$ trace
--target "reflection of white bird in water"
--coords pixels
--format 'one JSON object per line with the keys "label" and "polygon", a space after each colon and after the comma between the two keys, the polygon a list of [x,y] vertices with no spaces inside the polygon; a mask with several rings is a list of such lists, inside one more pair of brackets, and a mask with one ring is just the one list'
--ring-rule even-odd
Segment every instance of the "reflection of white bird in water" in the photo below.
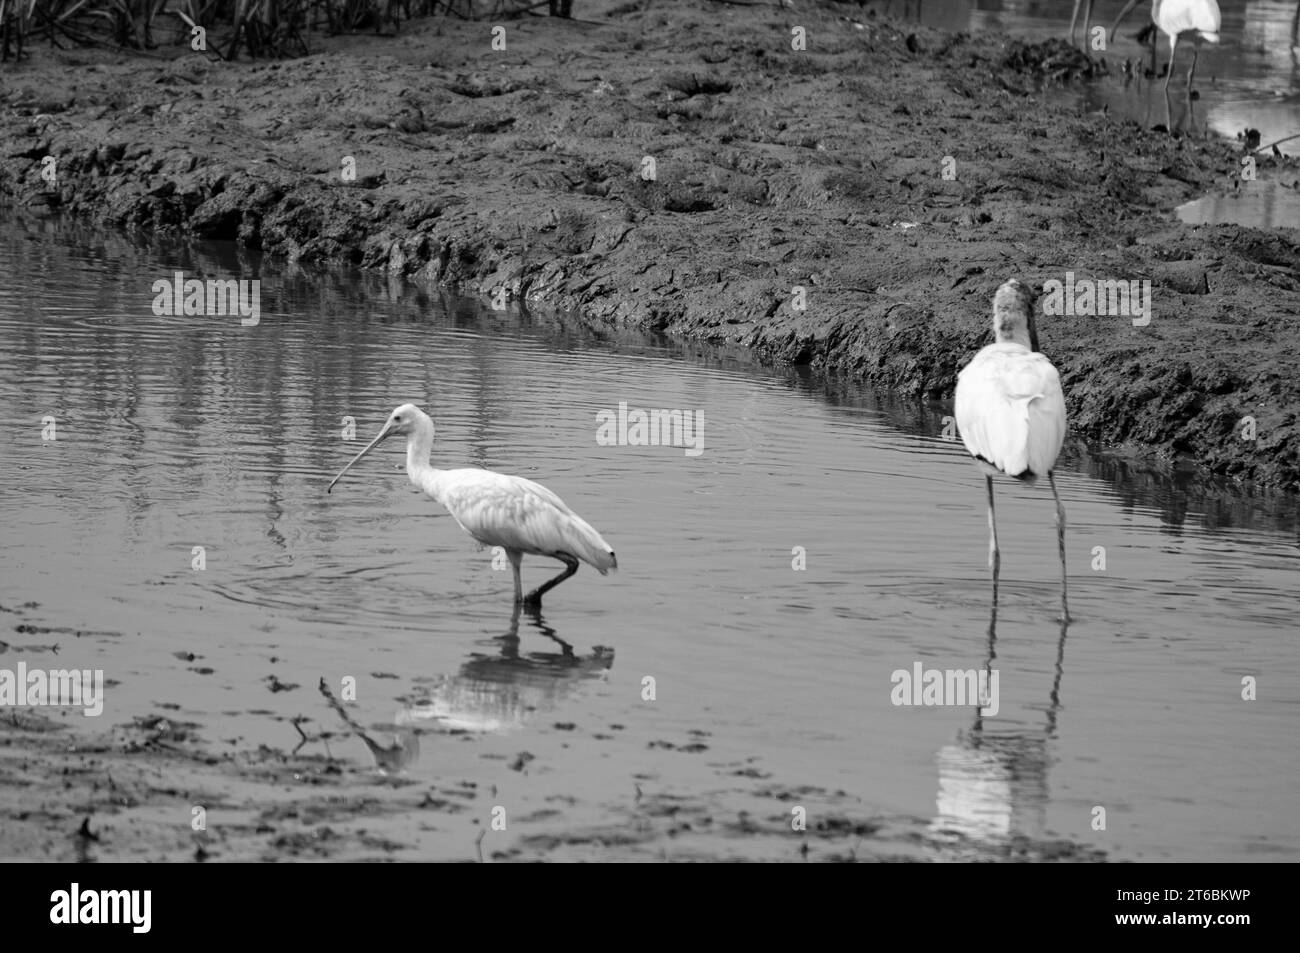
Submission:
{"label": "reflection of white bird in water", "polygon": [[1018,835],[1036,841],[1043,836],[1049,799],[1046,781],[1050,763],[1044,739],[1027,733],[1023,735],[990,736],[974,733],[960,738],[960,743],[943,746],[937,754],[938,778],[936,816],[929,826],[933,832],[957,832],[974,841],[999,840]]}
{"label": "reflection of white bird in water", "polygon": [[559,645],[561,652],[520,652],[519,623],[520,608],[517,604],[507,634],[497,639],[500,654],[474,653],[455,676],[445,676],[429,686],[420,686],[418,697],[408,702],[395,718],[398,725],[407,726],[433,722],[446,729],[502,734],[522,727],[533,717],[556,708],[590,680],[598,679],[613,667],[614,650],[596,645],[588,655],[577,655],[535,611],[530,609],[529,626]]}
{"label": "reflection of white bird in water", "polygon": [[[1057,717],[1061,707],[1061,689],[1068,622],[1061,621],[1054,677],[1049,695],[1045,729],[1041,737],[1020,727],[990,729],[980,709],[975,710],[973,727],[959,735],[958,744],[943,746],[937,755],[938,777],[937,814],[930,827],[937,840],[954,831],[964,839],[949,842],[954,850],[943,850],[940,859],[963,859],[963,849],[972,841],[1004,842],[1015,835],[1032,845],[1039,843],[1045,834],[1049,768],[1052,763],[1049,745],[1057,737]],[[992,605],[986,671],[992,672],[996,653],[996,599]]]}
{"label": "reflection of white bird in water", "polygon": [[[1221,23],[1221,12],[1216,0],[1153,0],[1152,21],[1160,31],[1169,37],[1170,47],[1170,61],[1163,86],[1167,89],[1173,70],[1176,47],[1179,36],[1190,35],[1193,45],[1193,59],[1187,75],[1187,83],[1190,91],[1197,60],[1199,43],[1202,39],[1211,43],[1218,43]],[[1112,42],[1115,31],[1123,19],[1141,0],[1129,0],[1116,18],[1111,30]]]}
{"label": "reflection of white bird in water", "polygon": [[[431,466],[430,457],[434,435],[433,421],[421,410],[409,402],[395,409],[376,438],[350,461],[329,485],[330,490],[347,471],[380,442],[393,435],[407,435],[407,473],[412,483],[446,508],[460,526],[483,546],[502,546],[513,568],[515,602],[537,606],[545,593],[577,572],[580,561],[589,563],[603,575],[618,565],[613,551],[594,528],[578,516],[553,492],[534,481],[477,468],[442,470]],[[546,556],[564,562],[566,570],[524,597],[520,570],[523,554]]]}
{"label": "reflection of white bird in water", "polygon": [[995,586],[1000,568],[994,509],[993,476],[1001,473],[1030,484],[1046,474],[1056,502],[1058,539],[1062,578],[1062,617],[1068,620],[1064,537],[1065,515],[1054,481],[1053,469],[1062,446],[1066,429],[1066,412],[1058,371],[1039,350],[1033,310],[1033,296],[1026,286],[1012,278],[997,290],[992,307],[995,342],[981,349],[959,374],[955,400],[955,418],[964,444],[987,477],[990,560]]}

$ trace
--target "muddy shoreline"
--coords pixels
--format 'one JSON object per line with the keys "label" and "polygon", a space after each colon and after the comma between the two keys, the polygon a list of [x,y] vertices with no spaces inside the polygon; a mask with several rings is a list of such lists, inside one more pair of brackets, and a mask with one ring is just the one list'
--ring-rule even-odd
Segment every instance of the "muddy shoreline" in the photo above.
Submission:
{"label": "muddy shoreline", "polygon": [[[265,714],[284,744],[222,741],[220,727],[187,721],[174,703],[120,722],[84,720],[75,709],[29,708],[0,711],[0,860],[71,862],[437,861],[444,862],[612,861],[941,862],[1103,862],[1106,851],[1062,837],[1032,838],[1018,832],[993,841],[923,818],[883,812],[869,803],[870,792],[848,793],[781,779],[765,769],[763,755],[713,762],[707,729],[650,743],[667,757],[710,762],[712,780],[701,789],[684,790],[647,767],[618,801],[589,801],[580,787],[547,797],[545,809],[517,812],[501,830],[492,824],[504,796],[497,786],[507,782],[546,788],[546,777],[563,773],[552,749],[521,750],[510,762],[496,760],[465,730],[362,725],[321,682],[318,690],[293,684],[300,716]],[[0,606],[0,615],[31,637],[119,638],[122,634],[40,626],[42,606]],[[445,769],[436,783],[414,779],[404,769],[422,756],[457,762],[463,769]],[[11,648],[57,666],[57,646],[0,644],[0,668],[12,664]],[[626,744],[610,732],[568,722],[563,728],[589,746]],[[455,746],[480,753],[471,777],[450,751]],[[791,804],[807,811],[805,830],[792,825]],[[957,791],[961,777],[947,781]]]}
{"label": "muddy shoreline", "polygon": [[[1235,143],[1178,139],[1100,115],[1070,115],[1035,93],[1044,81],[1073,82],[1098,68],[1060,46],[1032,47],[993,35],[949,35],[863,17],[857,6],[822,3],[796,13],[767,6],[748,9],[699,1],[662,9],[592,3],[583,23],[531,16],[506,24],[508,50],[493,52],[488,24],[450,20],[412,21],[397,37],[317,37],[313,55],[296,61],[229,64],[179,52],[171,62],[43,48],[21,66],[6,66],[0,105],[0,191],[21,204],[61,210],[124,229],[179,229],[302,261],[345,261],[486,296],[501,294],[569,312],[597,326],[627,326],[745,347],[763,362],[805,364],[920,398],[950,395],[959,363],[983,342],[990,291],[1011,274],[1039,283],[1067,277],[1152,281],[1152,323],[1134,328],[1126,317],[1044,317],[1041,345],[1063,371],[1074,438],[1163,459],[1187,458],[1219,475],[1284,489],[1300,486],[1296,441],[1300,387],[1288,365],[1300,302],[1300,250],[1291,236],[1231,226],[1182,227],[1167,210],[1204,192],[1242,187]],[[55,189],[40,178],[45,155],[57,159]],[[791,27],[807,27],[807,51],[791,50]],[[1260,160],[1260,177],[1276,174],[1271,158]],[[347,156],[355,159],[355,180],[343,180]]]}

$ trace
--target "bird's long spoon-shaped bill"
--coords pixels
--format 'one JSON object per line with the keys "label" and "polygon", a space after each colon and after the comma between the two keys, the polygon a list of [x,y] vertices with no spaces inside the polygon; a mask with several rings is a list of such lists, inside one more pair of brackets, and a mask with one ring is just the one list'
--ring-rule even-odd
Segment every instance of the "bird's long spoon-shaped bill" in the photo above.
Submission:
{"label": "bird's long spoon-shaped bill", "polygon": [[380,433],[345,466],[331,482],[327,488],[327,493],[331,492],[333,487],[342,477],[346,472],[379,443],[390,435],[390,425],[386,424]]}
{"label": "bird's long spoon-shaped bill", "polygon": [[1121,22],[1133,9],[1141,0],[1129,0],[1116,18],[1110,30],[1110,42],[1114,41],[1115,34]]}

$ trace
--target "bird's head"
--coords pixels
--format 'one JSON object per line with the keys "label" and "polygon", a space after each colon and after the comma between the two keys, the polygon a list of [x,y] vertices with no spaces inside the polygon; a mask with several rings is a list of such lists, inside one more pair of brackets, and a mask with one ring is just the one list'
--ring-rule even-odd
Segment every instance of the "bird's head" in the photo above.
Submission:
{"label": "bird's head", "polygon": [[993,323],[996,342],[1014,341],[1027,347],[1032,351],[1038,352],[1038,342],[1034,310],[1035,294],[1027,285],[1014,278],[1002,284],[995,294],[993,304]]}
{"label": "bird's head", "polygon": [[381,442],[392,436],[407,436],[420,432],[427,432],[432,442],[433,426],[431,419],[414,404],[406,403],[396,408],[388,417],[378,435],[343,468],[329,485],[327,492],[331,491],[333,487],[349,469]]}
{"label": "bird's head", "polygon": [[426,414],[415,405],[411,403],[407,403],[398,407],[390,414],[378,439],[382,439],[392,436],[404,436],[409,435],[415,431],[421,418],[428,419]]}

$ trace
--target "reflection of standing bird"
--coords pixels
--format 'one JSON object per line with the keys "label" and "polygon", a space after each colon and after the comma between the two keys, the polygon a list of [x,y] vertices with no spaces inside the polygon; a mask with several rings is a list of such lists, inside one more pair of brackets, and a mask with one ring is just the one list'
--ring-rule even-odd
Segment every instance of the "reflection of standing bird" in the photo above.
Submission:
{"label": "reflection of standing bird", "polygon": [[929,826],[933,832],[955,831],[974,842],[1000,842],[1017,835],[1034,843],[1044,836],[1048,802],[1047,777],[1051,762],[1044,739],[1031,734],[986,736],[981,732],[973,732],[958,743],[944,746],[937,754],[938,778],[936,816]]}
{"label": "reflection of standing bird", "polygon": [[529,610],[528,625],[559,645],[562,652],[519,652],[520,606],[516,605],[507,633],[498,639],[499,655],[475,652],[455,676],[446,676],[426,687],[397,714],[396,724],[408,726],[432,721],[447,729],[500,734],[520,728],[540,714],[556,708],[589,681],[603,676],[614,664],[614,650],[596,645],[589,654],[578,655],[544,622],[538,610]]}
{"label": "reflection of standing bird", "polygon": [[[1159,30],[1169,37],[1170,47],[1170,61],[1164,85],[1167,90],[1173,70],[1176,47],[1179,36],[1190,35],[1193,46],[1193,60],[1187,75],[1187,83],[1190,91],[1198,56],[1200,40],[1218,44],[1221,21],[1221,12],[1216,0],[1153,0],[1152,21]],[[1116,18],[1111,30],[1111,39],[1122,20],[1141,0],[1129,0]]]}
{"label": "reflection of standing bird", "polygon": [[1062,446],[1066,429],[1066,412],[1058,371],[1038,349],[1036,326],[1032,310],[1033,296],[1026,286],[1013,278],[999,288],[992,303],[995,342],[981,349],[959,374],[955,400],[955,417],[964,444],[986,476],[990,537],[989,558],[996,584],[1001,559],[997,544],[992,476],[1001,473],[1029,484],[1046,474],[1056,502],[1058,542],[1062,576],[1062,617],[1068,619],[1064,538],[1065,514],[1054,481],[1053,469]]}
{"label": "reflection of standing bird", "polygon": [[[616,555],[595,529],[575,513],[553,492],[534,481],[477,468],[442,470],[431,466],[430,457],[434,435],[433,421],[421,410],[409,402],[395,409],[376,438],[351,460],[328,486],[330,490],[343,474],[380,442],[393,435],[407,435],[407,471],[410,481],[446,508],[460,526],[483,546],[502,546],[513,568],[516,603],[539,605],[543,594],[577,572],[581,560],[604,574],[617,567]],[[520,570],[523,554],[546,556],[564,562],[566,570],[524,597]]]}

